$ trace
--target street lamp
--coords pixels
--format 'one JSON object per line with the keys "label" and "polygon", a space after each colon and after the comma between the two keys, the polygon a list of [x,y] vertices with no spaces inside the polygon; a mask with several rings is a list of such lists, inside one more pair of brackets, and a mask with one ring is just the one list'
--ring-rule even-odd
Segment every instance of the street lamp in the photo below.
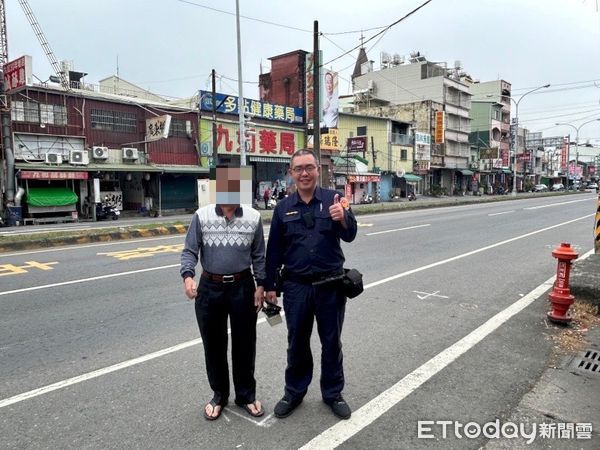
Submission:
{"label": "street lamp", "polygon": [[518,101],[516,101],[511,97],[508,98],[515,103],[515,117],[514,121],[515,131],[515,140],[511,139],[511,145],[513,153],[513,183],[512,196],[515,197],[517,193],[516,185],[517,175],[517,151],[518,129],[518,108],[519,104],[523,99],[527,95],[544,88],[548,88],[551,84],[548,84],[538,87],[527,92],[520,97]]}
{"label": "street lamp", "polygon": [[[596,118],[588,121],[581,124],[577,127],[570,123],[555,123],[556,126],[561,126],[561,125],[573,127],[576,131],[576,166],[575,171],[577,170],[578,164],[578,160],[579,152],[578,148],[579,142],[579,130],[585,125],[593,122],[600,121],[600,118]],[[567,166],[567,181],[569,178],[570,153],[570,144],[569,147]],[[573,175],[576,176],[575,172]]]}

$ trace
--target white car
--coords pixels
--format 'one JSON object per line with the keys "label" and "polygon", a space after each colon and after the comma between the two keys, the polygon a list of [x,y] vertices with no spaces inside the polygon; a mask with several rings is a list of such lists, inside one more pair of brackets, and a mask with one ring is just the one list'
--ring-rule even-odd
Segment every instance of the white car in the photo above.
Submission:
{"label": "white car", "polygon": [[554,184],[553,184],[550,190],[553,191],[562,191],[566,189],[562,183],[556,183]]}
{"label": "white car", "polygon": [[598,183],[594,182],[591,183],[586,186],[586,190],[593,191],[594,189],[597,193],[599,191],[599,187]]}

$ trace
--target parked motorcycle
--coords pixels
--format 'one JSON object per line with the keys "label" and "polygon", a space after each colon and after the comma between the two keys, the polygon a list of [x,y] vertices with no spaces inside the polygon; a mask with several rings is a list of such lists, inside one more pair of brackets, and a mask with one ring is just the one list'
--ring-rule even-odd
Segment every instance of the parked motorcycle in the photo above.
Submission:
{"label": "parked motorcycle", "polygon": [[120,215],[120,211],[116,207],[109,205],[105,203],[96,203],[96,220],[109,220],[107,219],[117,220]]}
{"label": "parked motorcycle", "polygon": [[373,197],[365,192],[364,192],[360,201],[361,204],[369,204],[373,203]]}
{"label": "parked motorcycle", "polygon": [[417,200],[416,193],[415,195],[414,191],[410,191],[409,193],[408,191],[407,197],[409,201],[415,201]]}

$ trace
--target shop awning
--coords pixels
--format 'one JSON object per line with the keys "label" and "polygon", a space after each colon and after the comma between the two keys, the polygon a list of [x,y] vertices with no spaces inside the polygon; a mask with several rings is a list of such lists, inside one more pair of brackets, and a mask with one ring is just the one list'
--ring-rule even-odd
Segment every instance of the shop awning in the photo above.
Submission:
{"label": "shop awning", "polygon": [[466,169],[462,169],[460,170],[459,170],[462,174],[463,175],[469,176],[474,174],[474,172],[470,170]]}
{"label": "shop awning", "polygon": [[512,171],[508,169],[502,169],[502,173],[507,174],[512,174]]}
{"label": "shop awning", "polygon": [[406,173],[402,178],[409,182],[418,182],[422,180],[422,178],[421,177],[410,173]]}
{"label": "shop awning", "polygon": [[153,165],[130,164],[108,163],[93,163],[83,166],[73,166],[66,164],[62,164],[58,166],[51,166],[40,162],[38,163],[15,163],[15,168],[22,170],[42,170],[55,172],[58,171],[69,171],[104,172],[161,172],[161,169]]}
{"label": "shop awning", "polygon": [[31,206],[37,207],[60,206],[65,206],[75,204],[78,200],[78,196],[69,189],[64,187],[45,187],[43,188],[30,188],[26,197],[26,202]]}

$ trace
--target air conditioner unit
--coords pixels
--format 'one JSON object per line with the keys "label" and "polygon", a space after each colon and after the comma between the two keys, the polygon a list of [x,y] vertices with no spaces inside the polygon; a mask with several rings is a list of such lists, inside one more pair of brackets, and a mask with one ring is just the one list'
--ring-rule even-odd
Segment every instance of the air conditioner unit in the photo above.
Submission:
{"label": "air conditioner unit", "polygon": [[62,155],[55,153],[46,153],[45,155],[45,159],[46,163],[53,164],[61,164],[62,162]]}
{"label": "air conditioner unit", "polygon": [[103,160],[108,159],[109,151],[107,147],[98,146],[94,146],[93,148],[92,146],[92,155],[94,159],[96,159]]}
{"label": "air conditioner unit", "polygon": [[138,158],[138,149],[134,148],[123,148],[122,151],[122,158],[125,160],[137,160]]}
{"label": "air conditioner unit", "polygon": [[75,165],[88,165],[89,163],[89,157],[86,150],[72,150],[70,151],[69,160],[70,164]]}

